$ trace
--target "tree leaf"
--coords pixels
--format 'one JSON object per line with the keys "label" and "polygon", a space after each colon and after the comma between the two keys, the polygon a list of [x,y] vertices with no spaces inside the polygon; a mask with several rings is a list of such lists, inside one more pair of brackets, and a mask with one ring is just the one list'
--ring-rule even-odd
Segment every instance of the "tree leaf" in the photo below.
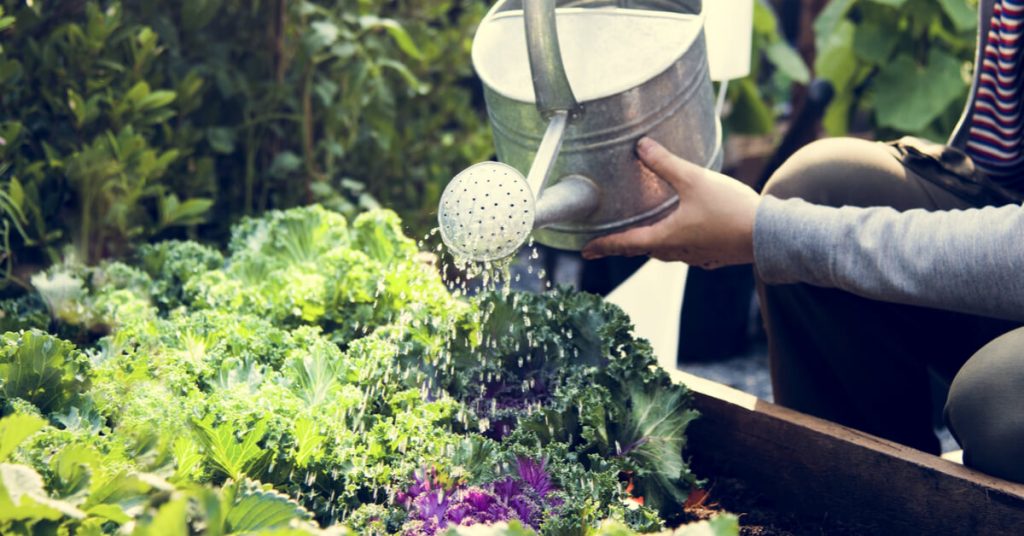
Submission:
{"label": "tree leaf", "polygon": [[933,48],[929,52],[927,65],[919,65],[909,54],[901,54],[880,69],[874,84],[873,93],[877,123],[881,126],[885,126],[909,133],[919,133],[945,110],[964,96],[967,86],[961,76],[961,62],[956,58],[940,50]]}
{"label": "tree leaf", "polygon": [[150,86],[145,80],[137,82],[124,96],[124,99],[135,104],[150,93]]}
{"label": "tree leaf", "polygon": [[854,37],[857,27],[851,22],[843,19],[826,38],[819,49],[815,62],[815,72],[817,77],[825,79],[832,83],[837,92],[844,90],[850,86],[857,69],[857,64],[853,47]]}
{"label": "tree leaf", "polygon": [[858,27],[854,37],[854,51],[857,57],[865,61],[879,66],[889,61],[890,57],[899,41],[900,35],[881,25],[864,20]]}
{"label": "tree leaf", "polygon": [[938,0],[940,5],[953,24],[954,28],[959,32],[965,32],[975,30],[978,24],[977,13],[976,9],[972,8],[969,2],[962,0]]}
{"label": "tree leaf", "polygon": [[223,154],[230,154],[235,151],[236,133],[234,129],[226,127],[215,127],[207,129],[206,136],[208,142],[214,151]]}
{"label": "tree leaf", "polygon": [[815,37],[815,47],[819,54],[827,46],[826,42],[833,34],[844,19],[846,15],[856,2],[856,0],[830,0],[815,20],[813,26]]}
{"label": "tree leaf", "polygon": [[766,56],[772,64],[793,81],[797,83],[807,85],[810,81],[810,72],[806,64],[803,59],[795,49],[784,40],[778,39],[767,46],[764,51]]}
{"label": "tree leaf", "polygon": [[312,50],[317,51],[333,44],[337,41],[340,33],[338,26],[334,22],[323,20],[319,20],[313,22],[310,26],[312,30],[312,34],[306,39]]}
{"label": "tree leaf", "polygon": [[361,21],[365,27],[377,27],[384,28],[398,46],[400,50],[409,56],[417,60],[423,60],[423,54],[403,26],[398,22],[392,19],[369,17],[363,17]]}
{"label": "tree leaf", "polygon": [[735,95],[733,99],[733,107],[728,118],[728,124],[735,132],[754,134],[763,134],[771,131],[774,125],[774,115],[761,96],[757,84],[749,77],[730,82],[729,92]]}
{"label": "tree leaf", "polygon": [[406,82],[414,92],[423,95],[429,91],[429,85],[422,82],[419,79],[407,66],[397,61],[385,58],[377,62],[380,66],[391,69],[398,73]]}
{"label": "tree leaf", "polygon": [[176,98],[176,92],[172,90],[158,90],[147,94],[136,100],[136,109],[140,111],[149,111],[164,107],[173,102]]}

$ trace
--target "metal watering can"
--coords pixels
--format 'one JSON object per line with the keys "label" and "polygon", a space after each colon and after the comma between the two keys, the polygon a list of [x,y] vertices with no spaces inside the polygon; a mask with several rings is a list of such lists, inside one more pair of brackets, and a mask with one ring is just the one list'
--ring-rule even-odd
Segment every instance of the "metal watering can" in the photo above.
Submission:
{"label": "metal watering can", "polygon": [[655,221],[673,210],[679,199],[671,187],[639,163],[633,148],[641,136],[650,136],[681,157],[716,170],[722,165],[721,135],[708,68],[701,0],[504,0],[493,6],[478,28],[472,47],[473,66],[484,85],[486,104],[500,162],[481,162],[459,173],[444,190],[439,207],[439,225],[444,243],[459,256],[483,262],[512,255],[532,233],[541,244],[577,251],[594,238]]}

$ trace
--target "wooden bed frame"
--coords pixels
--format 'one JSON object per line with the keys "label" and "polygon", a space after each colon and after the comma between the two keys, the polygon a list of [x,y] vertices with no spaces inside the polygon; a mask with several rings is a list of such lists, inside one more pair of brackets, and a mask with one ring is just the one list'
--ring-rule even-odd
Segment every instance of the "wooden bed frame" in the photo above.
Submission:
{"label": "wooden bed frame", "polygon": [[690,388],[701,417],[692,423],[688,432],[688,454],[701,474],[736,477],[772,500],[774,507],[786,512],[807,513],[876,528],[885,534],[974,535],[1024,534],[1024,485],[1012,483],[964,467],[957,463],[864,433],[772,404],[726,386],[679,371],[669,373]]}

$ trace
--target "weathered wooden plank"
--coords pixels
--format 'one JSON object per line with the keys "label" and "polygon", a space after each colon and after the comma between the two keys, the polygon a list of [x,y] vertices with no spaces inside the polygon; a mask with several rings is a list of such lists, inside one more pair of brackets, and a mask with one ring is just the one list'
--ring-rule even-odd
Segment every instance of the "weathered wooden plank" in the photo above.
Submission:
{"label": "weathered wooden plank", "polygon": [[772,498],[776,507],[795,512],[810,512],[872,528],[881,534],[1024,534],[1024,485],[1012,483],[964,467],[959,464],[852,429],[778,406],[708,380],[680,372],[672,375],[695,392],[695,405],[703,416],[692,424],[688,433],[688,453],[703,474],[728,475],[743,479],[749,486]]}

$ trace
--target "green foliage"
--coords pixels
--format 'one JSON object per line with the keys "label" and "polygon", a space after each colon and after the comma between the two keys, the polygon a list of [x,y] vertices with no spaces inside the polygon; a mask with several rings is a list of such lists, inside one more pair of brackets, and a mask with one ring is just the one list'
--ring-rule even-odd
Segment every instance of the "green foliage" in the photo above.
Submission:
{"label": "green foliage", "polygon": [[471,32],[488,7],[484,0],[385,3],[342,0],[250,2],[237,0],[36,2],[2,1],[0,17],[0,239],[0,286],[15,277],[14,261],[47,264],[56,260],[63,244],[73,243],[79,258],[89,263],[129,253],[134,244],[156,236],[225,239],[227,224],[240,216],[317,200],[348,215],[377,206],[376,196],[406,216],[418,236],[433,226],[429,214],[452,171],[488,157],[493,149],[468,58]]}
{"label": "green foliage", "polygon": [[732,132],[752,134],[767,134],[773,130],[780,108],[790,101],[790,87],[794,84],[806,85],[810,80],[810,71],[800,55],[782,36],[779,22],[768,0],[754,0],[751,72],[749,76],[729,82],[728,99],[731,104],[731,111],[724,121],[726,127]]}
{"label": "green foliage", "polygon": [[[7,1],[15,21],[8,30],[0,60],[0,125],[7,143],[0,150],[0,160],[11,163],[2,180],[8,192],[17,183],[20,194],[11,197],[25,219],[22,246],[43,246],[50,254],[63,239],[75,243],[80,257],[94,262],[103,256],[123,254],[131,241],[146,238],[171,227],[197,223],[211,200],[199,197],[180,202],[188,190],[172,187],[167,176],[170,168],[184,166],[179,116],[181,106],[197,96],[166,85],[158,63],[164,51],[152,29],[128,21],[119,3],[37,4],[33,6]],[[174,211],[154,210],[176,206]]]}
{"label": "green foliage", "polygon": [[910,133],[941,141],[948,137],[962,109],[970,82],[968,67],[973,58],[977,25],[976,3],[965,0],[894,0],[882,2],[877,0],[832,0],[815,21],[817,57],[814,68],[816,75],[830,81],[836,89],[835,98],[826,112],[824,124],[829,135],[841,135],[847,132],[854,117],[864,115],[881,139]]}
{"label": "green foliage", "polygon": [[87,376],[88,360],[74,345],[39,330],[4,333],[0,339],[0,395],[7,400],[18,398],[27,401],[45,412],[63,410],[66,404],[73,402],[88,386]]}
{"label": "green foliage", "polygon": [[[342,533],[442,533],[453,519],[439,523],[414,500],[428,485],[465,509],[474,507],[468,496],[496,502],[499,486],[510,494],[481,520],[508,521],[511,534],[585,534],[591,531],[656,531],[677,520],[693,479],[683,459],[685,427],[693,417],[688,392],[655,367],[650,345],[631,336],[627,315],[597,297],[560,290],[543,295],[491,292],[468,301],[451,296],[433,267],[417,261],[418,251],[391,211],[370,211],[352,221],[317,206],[272,212],[236,226],[227,258],[186,241],[159,243],[138,252],[143,269],[115,261],[90,268],[67,262],[41,275],[39,287],[57,332],[92,335],[78,339],[84,349],[39,330],[6,333],[0,351],[0,393],[5,403],[0,438],[0,533],[315,534],[323,528]],[[632,481],[646,504],[632,502],[625,481]],[[620,523],[599,528],[605,518]]]}

